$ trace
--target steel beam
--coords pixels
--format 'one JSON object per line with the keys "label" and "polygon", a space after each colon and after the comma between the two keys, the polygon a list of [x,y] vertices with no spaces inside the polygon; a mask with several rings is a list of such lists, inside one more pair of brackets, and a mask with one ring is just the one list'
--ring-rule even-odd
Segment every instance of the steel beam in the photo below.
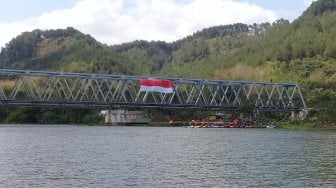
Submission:
{"label": "steel beam", "polygon": [[210,80],[194,79],[153,77],[153,79],[159,79],[172,80],[174,92],[172,93],[145,92],[140,90],[139,80],[145,77],[139,76],[116,75],[100,74],[74,73],[39,71],[0,69],[0,106],[25,106],[48,107],[101,108],[157,108],[190,109],[237,110],[247,105],[252,104],[251,108],[258,110],[269,111],[285,111],[302,110],[307,108],[299,86],[293,83],[248,82],[241,81],[219,80]]}

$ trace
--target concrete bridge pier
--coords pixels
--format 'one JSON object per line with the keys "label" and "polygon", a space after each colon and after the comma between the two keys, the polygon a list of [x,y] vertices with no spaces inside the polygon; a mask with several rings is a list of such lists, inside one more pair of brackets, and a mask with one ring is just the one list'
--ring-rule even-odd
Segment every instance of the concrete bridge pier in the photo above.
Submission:
{"label": "concrete bridge pier", "polygon": [[291,111],[291,116],[292,120],[304,120],[307,114],[307,110],[305,109],[300,109],[302,110]]}
{"label": "concrete bridge pier", "polygon": [[143,111],[138,110],[134,110],[116,109],[108,109],[107,112],[105,116],[105,124],[108,125],[119,125],[138,124],[146,124],[150,122],[151,120],[148,118],[147,117]]}
{"label": "concrete bridge pier", "polygon": [[105,111],[107,111],[107,113],[105,115],[105,124],[111,124],[112,126],[112,110],[110,109]]}

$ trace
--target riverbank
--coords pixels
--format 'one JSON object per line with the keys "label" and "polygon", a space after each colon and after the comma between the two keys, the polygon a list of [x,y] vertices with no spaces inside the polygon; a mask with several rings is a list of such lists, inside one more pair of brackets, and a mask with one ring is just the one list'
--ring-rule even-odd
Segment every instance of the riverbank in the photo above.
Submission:
{"label": "riverbank", "polygon": [[[256,125],[255,124],[254,128],[267,128],[265,127],[269,124],[275,125],[277,127],[275,128],[283,129],[302,130],[312,130],[317,129],[330,130],[336,130],[336,124],[325,125],[321,125],[317,123],[305,122],[272,122],[272,123]],[[182,127],[184,122],[176,122],[172,123],[166,122],[152,122],[148,124],[137,125],[137,126],[152,127]]]}
{"label": "riverbank", "polygon": [[298,122],[294,123],[290,122],[276,122],[273,124],[277,126],[277,128],[286,129],[302,130],[306,130],[323,129],[328,130],[333,129],[331,130],[336,130],[336,124],[332,124],[322,125],[316,123],[306,122]]}

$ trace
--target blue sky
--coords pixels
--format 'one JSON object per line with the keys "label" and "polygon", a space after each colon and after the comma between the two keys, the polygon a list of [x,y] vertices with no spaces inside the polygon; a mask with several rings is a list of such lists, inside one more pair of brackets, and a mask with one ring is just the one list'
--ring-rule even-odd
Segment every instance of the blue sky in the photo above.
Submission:
{"label": "blue sky", "polygon": [[308,7],[312,0],[28,0],[0,0],[0,47],[22,32],[37,29],[48,29],[65,28],[69,26],[73,27],[87,34],[91,35],[101,42],[109,44],[116,44],[124,42],[128,42],[139,39],[174,41],[206,27],[217,25],[222,25],[240,22],[248,24],[266,22],[272,22],[280,18],[284,18],[292,21],[300,15]]}
{"label": "blue sky", "polygon": [[76,1],[74,0],[21,0],[0,0],[1,4],[0,5],[0,21],[11,21],[20,20],[24,19],[28,17],[35,17],[41,15],[42,13],[51,11],[56,9],[60,9],[70,7],[74,5]]}
{"label": "blue sky", "polygon": [[301,15],[302,13],[307,7],[309,1],[299,0],[248,0],[249,3],[255,4],[260,6],[266,9],[270,9],[278,13],[278,15],[284,18],[292,21],[294,19]]}

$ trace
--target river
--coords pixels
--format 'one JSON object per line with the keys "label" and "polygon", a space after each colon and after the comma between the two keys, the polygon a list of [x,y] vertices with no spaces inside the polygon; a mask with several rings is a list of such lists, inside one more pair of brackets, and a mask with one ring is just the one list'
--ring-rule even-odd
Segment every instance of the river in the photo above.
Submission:
{"label": "river", "polygon": [[0,129],[0,187],[129,187],[273,187],[336,187],[336,131],[325,131],[321,130],[305,131],[274,129],[204,129],[172,127],[124,127],[82,126],[2,125]]}

